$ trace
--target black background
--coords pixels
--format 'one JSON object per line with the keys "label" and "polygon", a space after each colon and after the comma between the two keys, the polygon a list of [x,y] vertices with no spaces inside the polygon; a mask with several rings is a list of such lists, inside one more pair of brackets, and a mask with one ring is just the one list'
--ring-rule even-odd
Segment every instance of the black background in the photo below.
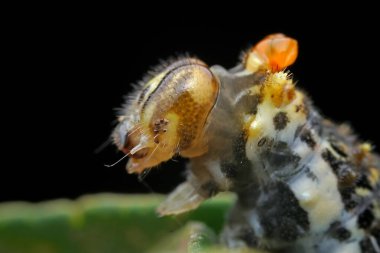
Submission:
{"label": "black background", "polygon": [[114,109],[122,104],[124,95],[131,90],[130,84],[138,81],[149,68],[159,63],[159,59],[187,52],[200,58],[210,65],[219,64],[229,68],[236,64],[241,51],[271,33],[282,32],[297,39],[300,47],[299,57],[295,65],[290,68],[299,86],[307,91],[324,114],[338,122],[349,121],[363,140],[370,140],[375,144],[380,143],[380,136],[378,132],[378,62],[379,40],[374,38],[373,33],[378,32],[373,17],[369,15],[359,20],[355,18],[355,10],[340,17],[341,11],[337,10],[307,18],[287,13],[286,6],[281,6],[282,16],[259,8],[246,12],[215,12],[215,16],[200,16],[195,12],[190,14],[173,11],[174,17],[161,13],[147,21],[149,14],[132,17],[133,9],[120,13],[97,8],[95,12],[82,10],[79,14],[65,13],[56,18],[54,13],[43,17],[34,17],[21,23],[11,53],[15,54],[9,65],[17,67],[9,84],[14,93],[2,92],[4,100],[12,98],[5,106],[7,120],[3,123],[7,128],[2,135],[5,140],[1,171],[0,201],[19,200],[37,201],[56,198],[74,198],[87,193],[104,192],[168,192],[184,179],[184,160],[178,159],[152,171],[145,179],[145,185],[138,181],[136,175],[128,175],[124,169],[126,160],[111,168],[103,166],[114,162],[122,156],[113,146],[108,146],[98,154],[93,153],[108,137],[112,130],[115,117]]}

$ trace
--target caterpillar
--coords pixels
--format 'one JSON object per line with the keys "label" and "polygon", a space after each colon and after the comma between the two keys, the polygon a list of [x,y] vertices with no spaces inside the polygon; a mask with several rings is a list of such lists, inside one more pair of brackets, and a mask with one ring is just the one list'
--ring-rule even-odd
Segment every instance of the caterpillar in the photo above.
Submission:
{"label": "caterpillar", "polygon": [[335,123],[323,117],[307,95],[295,85],[292,74],[286,69],[295,62],[298,54],[298,41],[282,34],[274,34],[266,37],[244,53],[240,63],[236,67],[227,70],[221,66],[209,66],[198,58],[184,57],[163,65],[130,95],[118,118],[118,123],[112,135],[115,145],[128,156],[127,172],[140,174],[176,156],[189,158],[187,180],[178,186],[157,209],[159,215],[174,215],[197,208],[202,202],[220,192],[229,191],[237,194],[237,201],[231,209],[220,239],[228,248],[249,247],[284,252],[380,252],[380,156],[373,152],[371,144],[358,139],[348,125]]}

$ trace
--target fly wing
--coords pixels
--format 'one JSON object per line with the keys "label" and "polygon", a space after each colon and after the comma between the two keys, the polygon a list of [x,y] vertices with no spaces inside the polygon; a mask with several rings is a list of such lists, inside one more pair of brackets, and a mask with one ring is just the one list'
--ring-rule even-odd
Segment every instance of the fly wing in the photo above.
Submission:
{"label": "fly wing", "polygon": [[165,201],[161,203],[157,210],[158,214],[161,216],[171,215],[175,215],[183,213],[197,208],[206,198],[200,195],[193,185],[188,182],[184,182],[178,186],[173,192],[169,194]]}

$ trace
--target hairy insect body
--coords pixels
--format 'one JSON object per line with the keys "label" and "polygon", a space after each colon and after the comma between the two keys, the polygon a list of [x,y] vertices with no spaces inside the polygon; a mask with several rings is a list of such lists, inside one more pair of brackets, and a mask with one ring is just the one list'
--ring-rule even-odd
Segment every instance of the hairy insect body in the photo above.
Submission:
{"label": "hairy insect body", "polygon": [[360,142],[351,132],[348,126],[335,124],[323,118],[304,93],[296,88],[291,75],[282,70],[295,61],[297,44],[295,40],[278,34],[265,39],[246,55],[242,64],[231,70],[218,66],[208,67],[198,60],[181,60],[174,63],[147,83],[127,107],[114,134],[115,143],[131,157],[128,167],[128,172],[139,172],[165,161],[176,155],[190,157],[187,181],[177,187],[157,210],[162,215],[178,214],[195,208],[205,200],[222,191],[231,191],[237,194],[237,202],[230,212],[221,240],[229,247],[247,246],[284,252],[380,252],[380,203],[379,199],[380,185],[380,158],[372,152],[369,144]]}

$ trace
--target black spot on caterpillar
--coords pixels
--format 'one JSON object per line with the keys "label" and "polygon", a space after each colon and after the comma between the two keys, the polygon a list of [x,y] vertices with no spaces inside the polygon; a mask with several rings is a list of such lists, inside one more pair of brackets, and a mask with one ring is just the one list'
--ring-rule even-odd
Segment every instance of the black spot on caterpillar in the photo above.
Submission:
{"label": "black spot on caterpillar", "polygon": [[276,130],[283,130],[286,126],[289,121],[288,117],[286,112],[278,112],[273,119],[273,122]]}

